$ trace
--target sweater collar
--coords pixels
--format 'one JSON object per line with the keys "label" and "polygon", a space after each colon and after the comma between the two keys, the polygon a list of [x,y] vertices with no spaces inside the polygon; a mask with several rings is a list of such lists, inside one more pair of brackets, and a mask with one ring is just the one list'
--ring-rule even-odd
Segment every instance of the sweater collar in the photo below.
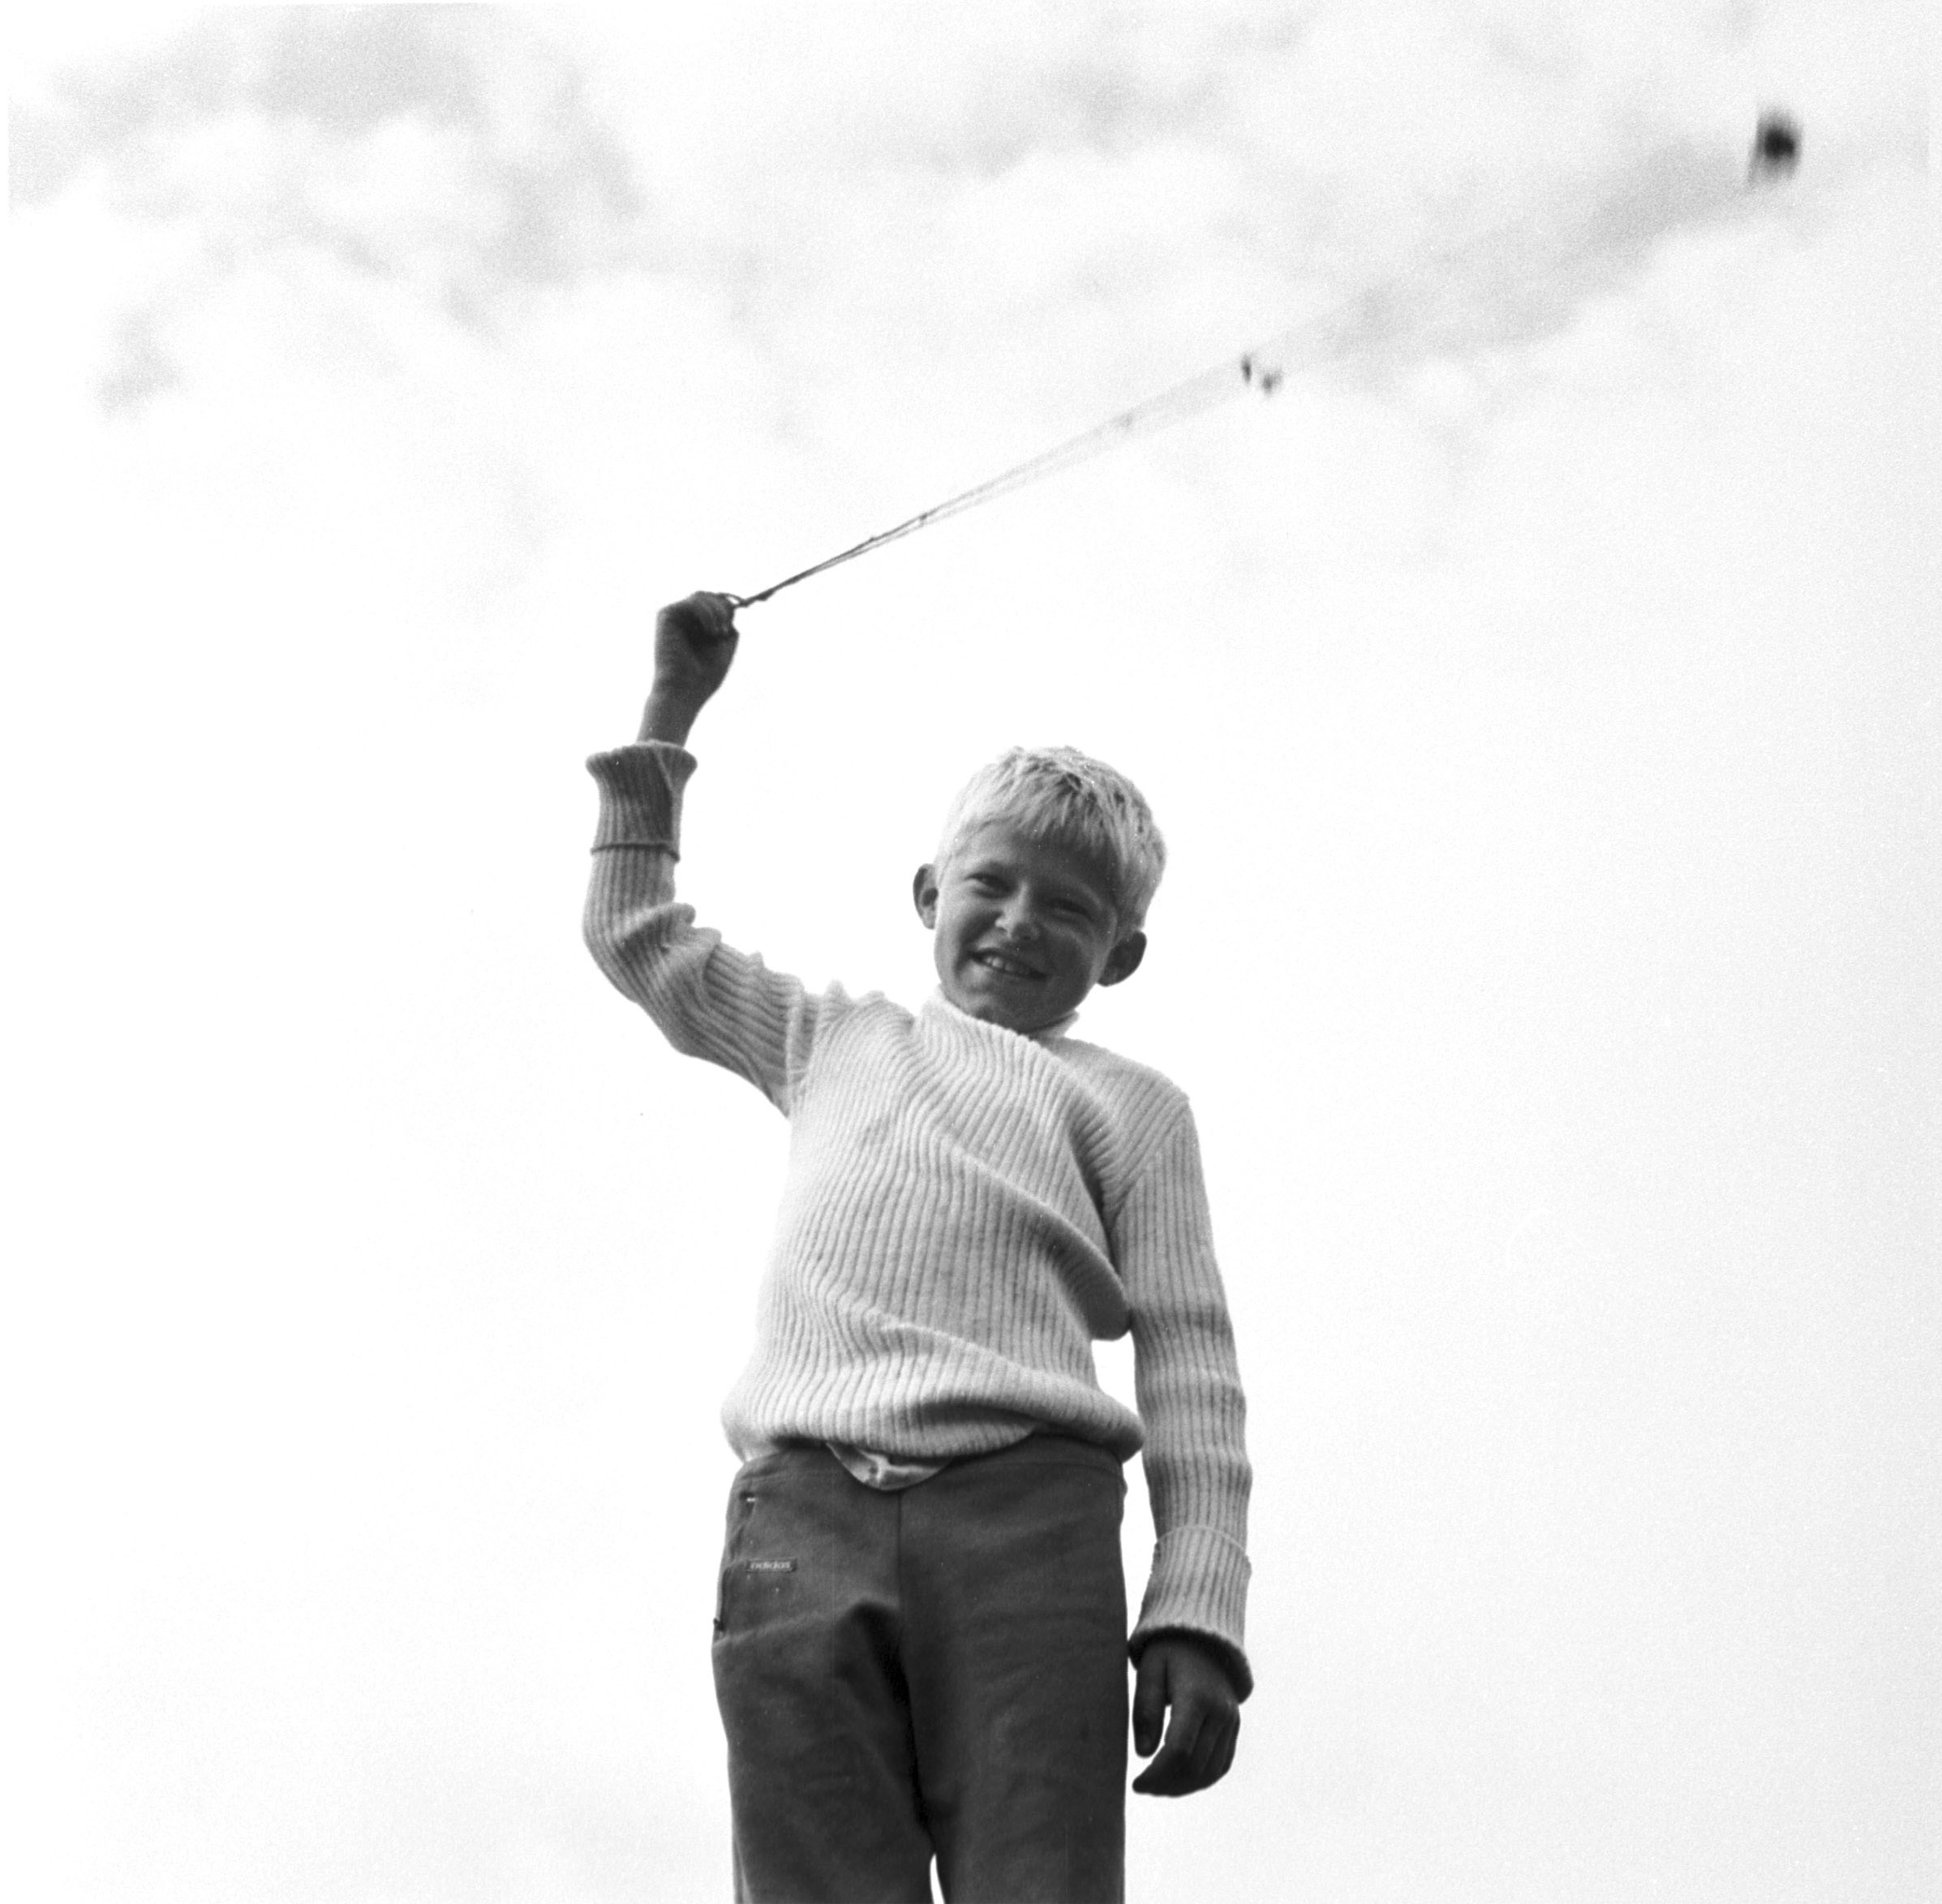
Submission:
{"label": "sweater collar", "polygon": [[1021,1033],[973,1017],[956,1004],[939,986],[934,989],[930,997],[933,1004],[955,1016],[971,1022],[988,1025],[990,1029],[1042,1044],[1047,1043],[1068,1034],[1076,1021],[1080,1014],[1075,1010],[1044,1026],[1029,1033]]}

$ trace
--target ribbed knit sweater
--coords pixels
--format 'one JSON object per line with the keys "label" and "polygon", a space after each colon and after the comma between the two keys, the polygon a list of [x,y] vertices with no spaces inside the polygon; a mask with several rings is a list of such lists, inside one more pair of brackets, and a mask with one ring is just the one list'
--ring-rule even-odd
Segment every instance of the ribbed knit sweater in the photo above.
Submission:
{"label": "ribbed knit sweater", "polygon": [[[618,990],[642,1005],[675,1047],[743,1075],[791,1120],[791,1144],[780,1218],[759,1298],[754,1356],[722,1409],[728,1441],[744,1458],[792,1439],[846,1443],[908,1459],[936,1460],[996,1451],[1042,1429],[1090,1439],[1126,1460],[1143,1447],[1158,1544],[1132,1648],[1162,1630],[1184,1629],[1218,1641],[1247,1690],[1244,1408],[1188,1099],[1161,1074],[1054,1029],[1029,1037],[966,1015],[937,993],[915,1014],[879,995],[817,991],[728,947],[673,896],[682,793],[696,762],[683,748],[650,741],[595,755],[588,763],[603,797],[584,929],[594,957]],[[1099,1388],[1091,1344],[1132,1333],[1138,1416]]]}

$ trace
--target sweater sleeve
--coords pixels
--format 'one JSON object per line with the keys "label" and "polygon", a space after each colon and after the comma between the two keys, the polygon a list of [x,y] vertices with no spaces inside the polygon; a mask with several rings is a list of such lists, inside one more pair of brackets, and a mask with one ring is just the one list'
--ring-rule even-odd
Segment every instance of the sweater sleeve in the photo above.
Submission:
{"label": "sweater sleeve", "polygon": [[1162,1631],[1186,1631],[1218,1644],[1244,1698],[1253,1683],[1244,1649],[1244,1608],[1250,1570],[1244,1542],[1251,1473],[1244,1447],[1245,1406],[1224,1292],[1213,1249],[1211,1225],[1195,1125],[1184,1100],[1141,1168],[1115,1223],[1115,1256],[1129,1301],[1137,1401],[1147,1434],[1144,1458],[1157,1540],[1152,1570],[1130,1645],[1134,1658]]}
{"label": "sweater sleeve", "polygon": [[601,806],[582,927],[595,964],[621,993],[641,1005],[677,1051],[713,1061],[747,1079],[787,1114],[794,1084],[801,1077],[822,1000],[810,996],[798,979],[767,970],[761,959],[726,947],[715,931],[696,926],[693,908],[673,898],[683,792],[697,763],[684,748],[659,741],[635,744],[595,755],[586,763],[600,791]]}

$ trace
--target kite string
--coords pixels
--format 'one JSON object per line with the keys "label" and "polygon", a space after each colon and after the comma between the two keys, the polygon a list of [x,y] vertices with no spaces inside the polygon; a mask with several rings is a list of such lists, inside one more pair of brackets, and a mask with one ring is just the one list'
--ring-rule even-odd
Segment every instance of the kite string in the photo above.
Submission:
{"label": "kite string", "polygon": [[[750,595],[726,596],[737,609],[766,601],[783,590],[943,521],[1092,458],[1119,442],[1184,419],[1251,388],[1271,396],[1283,379],[1287,359],[1297,345],[1309,337],[1334,338],[1338,351],[1350,352],[1360,333],[1364,350],[1394,339],[1412,319],[1426,334],[1434,335],[1434,320],[1465,287],[1448,276],[1451,267],[1487,255],[1527,226],[1542,231],[1545,213],[1528,209],[1468,237],[1438,247],[1411,271],[1381,278],[1295,324],[1268,342],[1178,383],[1092,428]],[[1553,230],[1545,257],[1525,261],[1532,271],[1589,262],[1573,256],[1574,243],[1596,233],[1609,200]],[[1656,238],[1700,208],[1699,203],[1669,191]],[[1517,263],[1515,247],[1503,261]]]}
{"label": "kite string", "polygon": [[[1192,376],[1089,429],[780,580],[755,595],[726,598],[737,608],[765,601],[782,590],[915,532],[1098,454],[1115,442],[1180,418],[1229,394],[1235,366],[1227,363]],[[1252,380],[1257,373],[1252,353],[1243,355],[1238,363],[1244,383]],[[1279,373],[1267,370],[1259,373],[1264,389],[1272,389]]]}
{"label": "kite string", "polygon": [[[1394,286],[1393,279],[1370,286],[1288,329],[1270,341],[1175,384],[1092,428],[750,595],[725,597],[736,609],[766,601],[781,591],[930,526],[1089,459],[1119,442],[1184,419],[1252,386],[1270,396],[1283,379],[1281,359],[1304,334],[1323,330],[1351,312],[1378,315]],[[1480,250],[1508,227],[1498,227],[1467,244],[1447,247],[1433,260],[1440,264],[1470,250]]]}

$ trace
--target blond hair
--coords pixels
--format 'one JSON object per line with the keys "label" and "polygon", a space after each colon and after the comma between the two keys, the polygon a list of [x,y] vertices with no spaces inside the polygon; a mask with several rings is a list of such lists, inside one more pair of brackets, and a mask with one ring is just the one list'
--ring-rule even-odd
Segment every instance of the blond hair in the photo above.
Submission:
{"label": "blond hair", "polygon": [[1107,870],[1119,927],[1124,932],[1140,928],[1166,867],[1166,846],[1145,800],[1134,784],[1113,767],[1072,747],[1013,748],[974,774],[956,797],[947,813],[935,864],[940,876],[951,858],[979,827],[999,820],[1015,825],[1028,835],[1079,847],[1102,861]]}

